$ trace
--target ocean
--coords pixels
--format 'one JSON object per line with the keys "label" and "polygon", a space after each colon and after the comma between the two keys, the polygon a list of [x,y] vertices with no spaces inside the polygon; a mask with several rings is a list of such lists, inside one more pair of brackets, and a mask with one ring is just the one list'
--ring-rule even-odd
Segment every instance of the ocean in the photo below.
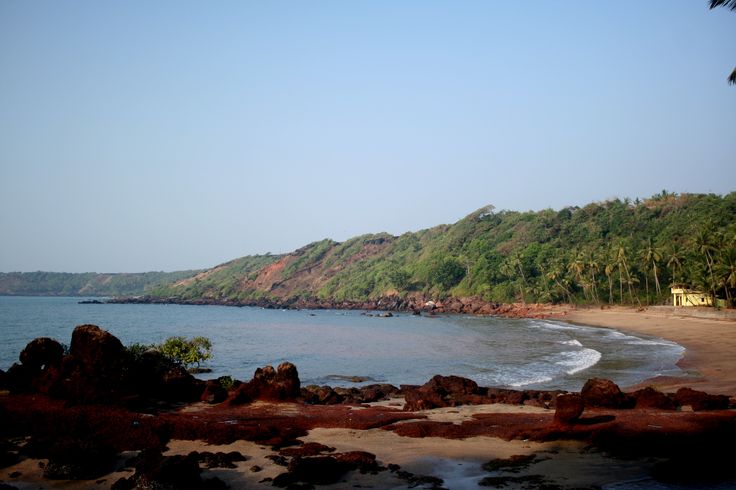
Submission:
{"label": "ocean", "polygon": [[[228,375],[241,380],[249,380],[257,367],[289,361],[297,365],[303,385],[357,386],[370,383],[422,384],[436,374],[463,376],[474,380],[482,386],[579,391],[588,378],[607,377],[623,387],[660,375],[684,375],[676,365],[685,349],[671,341],[639,335],[630,335],[609,329],[573,325],[558,321],[450,315],[420,316],[399,313],[390,318],[369,316],[360,311],[316,310],[271,310],[248,307],[110,304],[77,304],[84,298],[56,297],[0,297],[0,369],[7,370],[28,342],[37,337],[52,337],[68,345],[75,325],[87,323],[95,324],[117,336],[124,343],[158,343],[170,336],[207,336],[213,341],[213,358],[202,365],[213,370],[199,376],[204,379]],[[354,376],[367,377],[369,381],[355,384],[346,379]]]}

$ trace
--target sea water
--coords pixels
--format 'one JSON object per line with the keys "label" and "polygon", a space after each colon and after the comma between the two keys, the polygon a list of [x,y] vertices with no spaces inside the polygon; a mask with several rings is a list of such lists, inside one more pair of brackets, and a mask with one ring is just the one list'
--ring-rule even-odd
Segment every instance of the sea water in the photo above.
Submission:
{"label": "sea water", "polygon": [[369,379],[363,383],[422,384],[436,374],[469,377],[482,386],[540,389],[579,390],[588,378],[603,376],[624,387],[659,375],[683,375],[676,364],[685,350],[677,344],[658,338],[626,334],[610,329],[571,325],[559,321],[451,315],[419,316],[399,313],[390,318],[371,316],[359,311],[315,310],[273,310],[245,307],[171,305],[79,304],[80,298],[56,297],[0,297],[0,368],[5,370],[17,360],[19,353],[29,341],[40,336],[52,337],[68,345],[74,326],[86,323],[96,324],[118,337],[124,343],[159,343],[171,336],[207,336],[213,341],[213,358],[202,366],[213,370],[200,376],[205,379],[228,375],[245,380],[250,379],[256,367],[288,361],[297,366],[303,384],[328,384],[334,386],[357,386],[346,378],[357,376]]}

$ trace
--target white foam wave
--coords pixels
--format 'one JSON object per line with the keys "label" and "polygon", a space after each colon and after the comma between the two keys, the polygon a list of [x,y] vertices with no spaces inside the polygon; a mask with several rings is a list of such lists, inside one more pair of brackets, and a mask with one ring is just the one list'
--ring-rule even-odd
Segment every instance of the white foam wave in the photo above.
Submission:
{"label": "white foam wave", "polygon": [[529,385],[547,382],[552,381],[553,377],[543,376],[537,376],[539,377],[529,378],[519,381],[508,383],[508,386],[515,387],[515,388]]}
{"label": "white foam wave", "polygon": [[575,339],[570,339],[572,340],[561,341],[559,342],[560,344],[573,346],[582,347],[582,345],[579,341]]}
{"label": "white foam wave", "polygon": [[676,345],[675,343],[666,341],[657,341],[653,340],[638,339],[625,342],[629,345],[657,345],[673,347]]}
{"label": "white foam wave", "polygon": [[556,364],[567,368],[565,372],[570,375],[580,372],[593,366],[599,362],[602,356],[600,352],[593,349],[585,348],[578,351],[571,351],[559,353],[567,359],[555,362]]}
{"label": "white foam wave", "polygon": [[537,320],[530,324],[531,327],[540,329],[559,330],[567,331],[570,330],[584,330],[586,327],[577,326],[570,324],[556,322]]}

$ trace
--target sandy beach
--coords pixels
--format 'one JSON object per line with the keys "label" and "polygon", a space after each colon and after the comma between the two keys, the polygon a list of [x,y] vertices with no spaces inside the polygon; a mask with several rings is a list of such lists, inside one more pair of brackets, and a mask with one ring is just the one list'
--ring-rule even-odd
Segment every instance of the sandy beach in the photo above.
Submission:
{"label": "sandy beach", "polygon": [[626,332],[642,334],[658,337],[678,343],[686,349],[685,354],[678,364],[687,376],[649,379],[633,387],[626,387],[633,389],[645,386],[652,386],[666,392],[675,391],[680,387],[687,386],[704,391],[732,396],[736,394],[736,312],[730,311],[717,312],[710,309],[697,309],[658,307],[643,309],[620,307],[611,308],[569,309],[560,318],[571,323],[610,328]]}

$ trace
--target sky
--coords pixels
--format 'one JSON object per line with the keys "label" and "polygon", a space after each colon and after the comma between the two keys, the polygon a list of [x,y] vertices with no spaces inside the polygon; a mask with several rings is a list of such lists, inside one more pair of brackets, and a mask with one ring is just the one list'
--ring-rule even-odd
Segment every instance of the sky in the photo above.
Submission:
{"label": "sky", "polygon": [[736,11],[708,9],[706,0],[550,1],[523,2],[402,0],[340,1],[127,2],[8,0],[0,2],[0,271],[131,272],[206,268],[243,255],[288,252],[324,237],[340,241],[365,233],[402,233],[454,222],[484,205],[520,211],[565,207],[613,198],[645,198],[661,191],[728,194],[736,189],[736,88],[725,81],[736,63]]}

